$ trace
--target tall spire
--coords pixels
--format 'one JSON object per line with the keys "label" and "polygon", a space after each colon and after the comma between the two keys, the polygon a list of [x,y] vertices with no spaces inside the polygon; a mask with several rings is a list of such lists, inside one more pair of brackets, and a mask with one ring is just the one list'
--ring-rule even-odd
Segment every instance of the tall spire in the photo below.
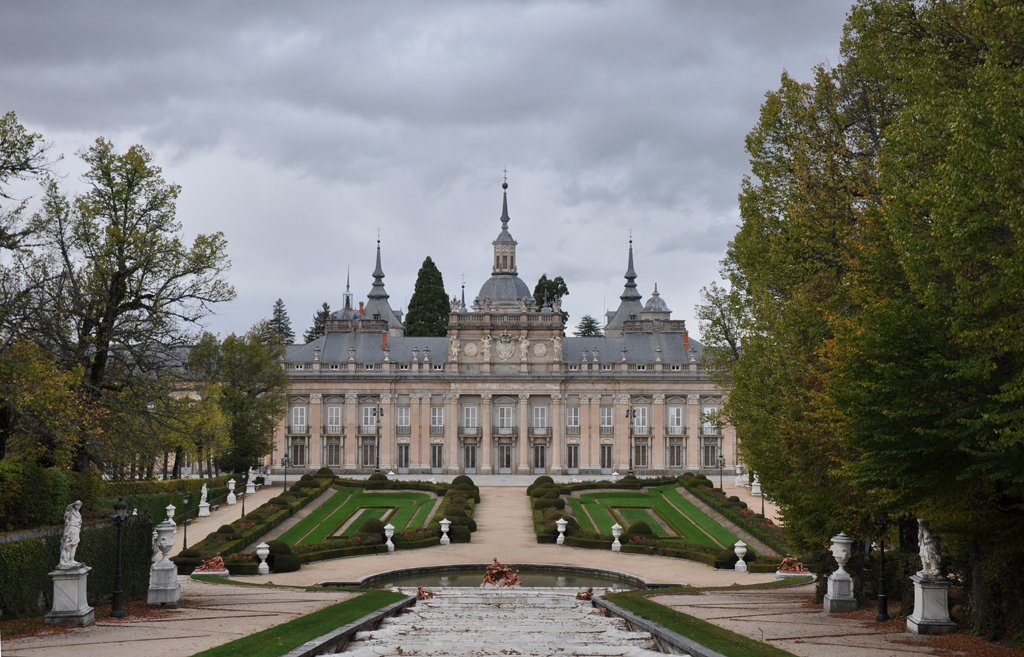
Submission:
{"label": "tall spire", "polygon": [[373,273],[374,282],[368,295],[368,301],[364,308],[364,314],[367,319],[383,319],[388,321],[389,328],[397,329],[402,327],[401,322],[388,303],[389,296],[385,289],[383,280],[384,274],[381,263],[380,240],[378,236],[375,269]]}
{"label": "tall spire", "polygon": [[632,239],[630,237],[629,244],[628,266],[625,276],[626,281],[625,288],[620,298],[622,301],[637,300],[642,297],[637,290],[637,286],[635,282],[637,275],[634,268],[633,259]]}
{"label": "tall spire", "polygon": [[344,308],[351,309],[352,307],[352,296],[350,290],[350,268],[347,268],[346,281],[346,287],[344,295]]}
{"label": "tall spire", "polygon": [[370,299],[388,299],[389,297],[385,290],[383,280],[385,276],[381,264],[380,238],[377,239],[376,267],[373,273],[374,281],[370,292],[367,297]]}
{"label": "tall spire", "polygon": [[503,200],[502,215],[500,219],[502,223],[502,230],[507,231],[510,218],[508,214],[507,203],[507,191],[508,185],[507,180],[502,184],[503,192]]}

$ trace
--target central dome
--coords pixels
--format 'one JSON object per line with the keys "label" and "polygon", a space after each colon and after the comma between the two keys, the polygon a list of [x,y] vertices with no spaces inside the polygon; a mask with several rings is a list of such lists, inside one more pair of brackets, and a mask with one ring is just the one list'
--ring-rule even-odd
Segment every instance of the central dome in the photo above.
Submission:
{"label": "central dome", "polygon": [[527,284],[514,274],[494,274],[483,284],[477,298],[481,302],[488,297],[494,305],[500,302],[510,302],[514,303],[524,298],[532,302],[533,297]]}

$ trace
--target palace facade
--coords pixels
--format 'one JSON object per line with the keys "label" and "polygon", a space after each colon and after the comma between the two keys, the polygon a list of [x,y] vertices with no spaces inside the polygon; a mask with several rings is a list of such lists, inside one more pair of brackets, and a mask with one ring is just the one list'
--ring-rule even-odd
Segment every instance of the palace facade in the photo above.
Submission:
{"label": "palace facade", "polygon": [[624,288],[617,311],[607,313],[603,337],[566,337],[558,299],[537,309],[530,288],[518,275],[505,190],[499,235],[493,242],[493,272],[471,304],[454,299],[446,337],[405,337],[401,314],[391,309],[384,285],[379,242],[371,292],[356,308],[347,284],[343,309],[332,314],[323,338],[288,348],[283,364],[290,382],[289,408],[277,431],[268,464],[280,473],[284,455],[290,460],[289,471],[313,471],[325,465],[340,473],[370,473],[375,470],[427,474],[625,474],[631,467],[640,475],[701,470],[718,473],[722,456],[726,474],[736,471],[736,440],[733,428],[703,421],[704,413],[720,410],[723,393],[710,380],[700,364],[701,344],[689,337],[684,321],[674,319],[656,287],[645,305],[637,288],[631,240]]}

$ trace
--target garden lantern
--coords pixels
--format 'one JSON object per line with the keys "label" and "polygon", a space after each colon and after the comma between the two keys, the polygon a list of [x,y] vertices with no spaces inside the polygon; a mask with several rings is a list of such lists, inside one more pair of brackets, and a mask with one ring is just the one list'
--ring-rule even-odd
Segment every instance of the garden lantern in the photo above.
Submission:
{"label": "garden lantern", "polygon": [[183,550],[188,548],[187,539],[188,513],[189,495],[185,495],[183,498],[183,503],[185,506],[185,512],[183,521],[184,533],[183,546]]}
{"label": "garden lantern", "polygon": [[124,617],[123,604],[122,575],[121,553],[122,551],[122,526],[126,520],[127,514],[127,505],[122,498],[118,498],[118,501],[114,505],[115,515],[111,518],[117,527],[118,533],[115,568],[114,589],[112,599],[112,606],[111,617],[119,618]]}

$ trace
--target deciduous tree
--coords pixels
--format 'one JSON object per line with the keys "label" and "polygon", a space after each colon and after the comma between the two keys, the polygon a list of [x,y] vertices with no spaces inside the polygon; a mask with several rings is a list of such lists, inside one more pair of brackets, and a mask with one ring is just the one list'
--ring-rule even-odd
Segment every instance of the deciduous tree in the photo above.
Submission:
{"label": "deciduous tree", "polygon": [[[533,294],[536,306],[539,309],[543,307],[545,303],[552,304],[556,299],[560,300],[569,294],[567,286],[561,275],[549,280],[544,272],[538,281]],[[567,323],[569,315],[567,311],[560,310],[563,324]]]}

